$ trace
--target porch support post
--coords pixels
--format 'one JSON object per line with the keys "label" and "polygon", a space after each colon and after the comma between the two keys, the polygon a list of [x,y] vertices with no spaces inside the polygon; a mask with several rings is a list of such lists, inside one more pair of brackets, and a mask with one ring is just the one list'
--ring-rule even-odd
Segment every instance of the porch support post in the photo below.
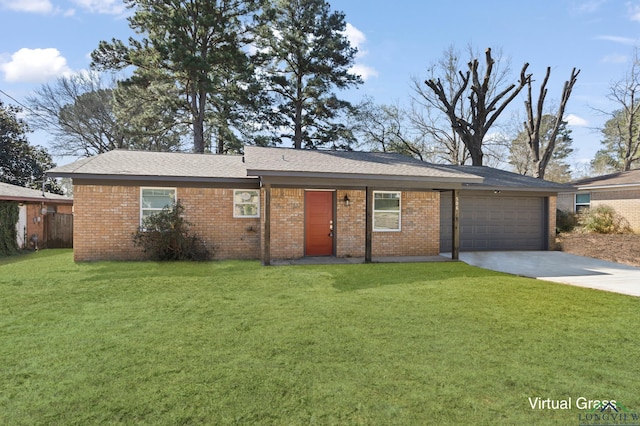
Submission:
{"label": "porch support post", "polygon": [[365,217],[365,263],[369,263],[372,262],[372,241],[373,219],[373,191],[370,187],[366,187],[366,195],[365,208],[366,212]]}
{"label": "porch support post", "polygon": [[459,260],[460,233],[459,220],[460,215],[459,190],[455,189],[452,192],[452,260]]}
{"label": "porch support post", "polygon": [[270,227],[271,205],[271,184],[264,184],[264,222],[263,246],[263,250],[262,261],[263,265],[267,266],[271,265],[270,250],[270,237],[271,231]]}

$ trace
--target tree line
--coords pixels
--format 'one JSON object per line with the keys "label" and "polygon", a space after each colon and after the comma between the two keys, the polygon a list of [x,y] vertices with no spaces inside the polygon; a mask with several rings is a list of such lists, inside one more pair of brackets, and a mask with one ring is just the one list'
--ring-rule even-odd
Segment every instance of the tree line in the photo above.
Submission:
{"label": "tree line", "polygon": [[[511,168],[519,173],[561,181],[570,180],[570,168],[566,160],[572,150],[572,136],[563,115],[580,71],[574,68],[564,84],[558,105],[549,105],[547,88],[551,72],[550,67],[537,85],[526,63],[514,75],[498,51],[475,52],[471,46],[462,52],[450,46],[438,61],[427,67],[427,78],[412,78],[412,96],[408,105],[381,105],[368,98],[355,105],[339,97],[339,91],[363,84],[362,78],[352,72],[357,51],[346,37],[346,17],[323,0],[124,0],[132,12],[128,22],[135,35],[124,40],[101,41],[92,54],[92,70],[43,85],[26,100],[32,127],[45,130],[53,136],[52,149],[57,155],[89,156],[115,149],[240,153],[244,145],[289,146],[299,149],[366,149],[407,154],[425,161],[440,163],[484,165],[507,158]],[[611,88],[610,98],[619,105],[603,129],[603,147],[593,161],[594,171],[627,170],[638,165],[640,138],[638,92],[640,75],[637,56],[627,78]],[[525,95],[522,117],[507,130],[500,122],[521,93]]]}

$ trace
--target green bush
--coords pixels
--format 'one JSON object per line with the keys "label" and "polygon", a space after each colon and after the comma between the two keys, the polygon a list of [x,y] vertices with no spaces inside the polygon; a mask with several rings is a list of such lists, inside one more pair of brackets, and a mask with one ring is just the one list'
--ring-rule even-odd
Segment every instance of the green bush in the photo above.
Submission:
{"label": "green bush", "polygon": [[16,227],[19,217],[19,208],[17,202],[3,201],[0,204],[0,256],[7,256],[15,254],[19,251],[17,243],[17,232]]}
{"label": "green bush", "polygon": [[577,215],[571,212],[567,212],[557,209],[556,212],[556,233],[565,232],[570,232],[574,230],[578,223]]}
{"label": "green bush", "polygon": [[173,205],[165,208],[161,211],[145,218],[142,225],[133,236],[134,246],[142,247],[144,252],[151,253],[152,257],[159,260],[207,260],[211,259],[211,253],[200,238],[190,232],[191,224],[182,217],[184,208],[179,200]]}
{"label": "green bush", "polygon": [[581,231],[605,234],[615,234],[630,233],[631,229],[627,220],[616,212],[612,207],[604,205],[589,209],[579,215],[579,222]]}

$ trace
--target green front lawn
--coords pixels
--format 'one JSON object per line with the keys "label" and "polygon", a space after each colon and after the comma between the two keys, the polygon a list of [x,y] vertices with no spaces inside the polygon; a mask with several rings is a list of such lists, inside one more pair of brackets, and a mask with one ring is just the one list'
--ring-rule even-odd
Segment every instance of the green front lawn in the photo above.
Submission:
{"label": "green front lawn", "polygon": [[[453,263],[343,265],[268,267],[245,261],[199,263],[106,262],[74,264],[70,250],[46,250],[35,254],[0,260],[0,424],[368,424],[575,424],[590,411],[576,408],[576,398],[618,400],[631,412],[640,412],[638,345],[640,338],[640,299],[511,276]],[[528,398],[571,400],[571,410],[532,410]]]}

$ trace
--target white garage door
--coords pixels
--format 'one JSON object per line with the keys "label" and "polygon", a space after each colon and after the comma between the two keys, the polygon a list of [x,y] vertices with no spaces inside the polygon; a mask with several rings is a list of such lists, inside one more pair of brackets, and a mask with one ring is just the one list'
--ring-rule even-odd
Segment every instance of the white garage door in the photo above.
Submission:
{"label": "white garage door", "polygon": [[[497,194],[493,196],[465,195],[460,196],[460,251],[517,250],[546,250],[547,219],[544,197],[519,197]],[[451,202],[451,193],[443,192],[441,196],[441,252],[450,252],[452,247]]]}

